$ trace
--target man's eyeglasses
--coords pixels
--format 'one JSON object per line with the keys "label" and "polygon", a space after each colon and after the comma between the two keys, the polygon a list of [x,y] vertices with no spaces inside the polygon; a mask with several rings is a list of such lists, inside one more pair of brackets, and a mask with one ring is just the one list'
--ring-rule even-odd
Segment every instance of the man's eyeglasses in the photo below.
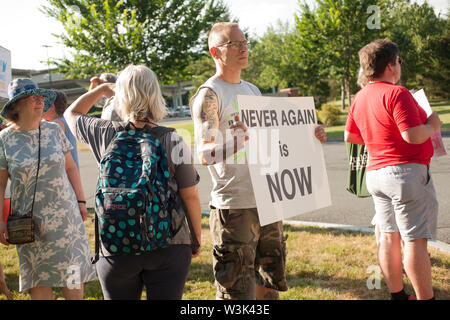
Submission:
{"label": "man's eyeglasses", "polygon": [[244,41],[227,41],[227,42],[214,46],[217,47],[224,46],[228,46],[235,49],[240,49],[246,47],[246,48],[250,48],[250,42],[246,40]]}
{"label": "man's eyeglasses", "polygon": [[402,58],[398,57],[398,63],[401,65],[403,61]]}

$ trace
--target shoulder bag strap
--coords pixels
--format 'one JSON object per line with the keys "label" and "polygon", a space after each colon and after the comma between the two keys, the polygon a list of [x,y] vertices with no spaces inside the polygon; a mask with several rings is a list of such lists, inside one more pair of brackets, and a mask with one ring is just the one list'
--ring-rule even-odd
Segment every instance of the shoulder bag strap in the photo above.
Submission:
{"label": "shoulder bag strap", "polygon": [[31,211],[31,216],[33,216],[33,212],[35,197],[37,186],[39,171],[40,165],[41,147],[41,122],[39,125],[38,131],[39,129],[38,142],[38,163],[36,175],[35,182],[35,186],[34,191],[32,204]]}
{"label": "shoulder bag strap", "polygon": [[[41,129],[40,124],[38,130],[39,130],[38,141],[38,163],[35,181],[35,184],[33,197],[31,211],[31,217],[33,217],[33,213],[35,197],[37,186],[39,172],[40,164],[40,159],[41,135]],[[11,201],[9,211],[10,216],[12,213],[12,194],[11,197]]]}

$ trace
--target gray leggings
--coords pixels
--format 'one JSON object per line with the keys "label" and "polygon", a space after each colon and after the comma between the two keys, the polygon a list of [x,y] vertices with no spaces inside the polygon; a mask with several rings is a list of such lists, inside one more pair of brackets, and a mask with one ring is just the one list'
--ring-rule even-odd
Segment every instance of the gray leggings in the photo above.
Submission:
{"label": "gray leggings", "polygon": [[135,256],[117,256],[101,257],[97,263],[97,271],[105,300],[139,300],[142,294],[143,286],[146,286],[147,300],[181,300],[191,260],[191,249],[189,245],[173,245],[166,248],[157,250],[143,255]]}

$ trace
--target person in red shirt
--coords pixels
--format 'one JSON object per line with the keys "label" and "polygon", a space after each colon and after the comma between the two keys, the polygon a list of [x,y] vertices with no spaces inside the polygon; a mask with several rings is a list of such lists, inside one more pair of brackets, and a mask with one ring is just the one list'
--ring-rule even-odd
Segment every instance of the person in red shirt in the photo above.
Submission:
{"label": "person in red shirt", "polygon": [[429,168],[430,160],[433,155],[433,148],[430,138],[435,131],[439,130],[442,123],[435,111],[427,118],[425,111],[420,107],[407,89],[397,85],[401,77],[401,60],[398,46],[387,39],[380,39],[368,44],[359,51],[359,55],[362,75],[369,81],[355,96],[348,114],[344,137],[347,142],[366,145],[369,153],[369,162],[366,179],[367,187],[373,198],[376,214],[376,222],[380,232],[378,247],[378,260],[393,300],[412,299],[404,292],[402,277],[402,264],[401,241],[404,240],[404,266],[418,299],[433,299],[434,295],[431,282],[431,265],[427,249],[427,241],[435,238],[437,227],[438,204]]}

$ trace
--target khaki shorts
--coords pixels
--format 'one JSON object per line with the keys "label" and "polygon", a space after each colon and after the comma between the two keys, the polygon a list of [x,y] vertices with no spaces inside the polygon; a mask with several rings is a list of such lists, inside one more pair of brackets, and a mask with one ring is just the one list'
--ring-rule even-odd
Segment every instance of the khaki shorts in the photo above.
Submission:
{"label": "khaki shorts", "polygon": [[255,284],[280,291],[288,290],[285,275],[286,247],[281,222],[274,223],[263,227],[260,227],[257,209],[217,209],[212,207],[210,218],[210,224],[213,248],[213,268],[215,279],[215,285],[217,289],[216,298],[250,300],[255,299]]}
{"label": "khaki shorts", "polygon": [[366,180],[368,191],[372,194],[376,213],[372,223],[379,225],[380,231],[386,233],[399,232],[403,240],[408,241],[424,238],[433,240],[436,238],[438,211],[438,203],[431,175],[427,166],[423,164],[411,163],[389,166],[377,170],[367,171]]}

